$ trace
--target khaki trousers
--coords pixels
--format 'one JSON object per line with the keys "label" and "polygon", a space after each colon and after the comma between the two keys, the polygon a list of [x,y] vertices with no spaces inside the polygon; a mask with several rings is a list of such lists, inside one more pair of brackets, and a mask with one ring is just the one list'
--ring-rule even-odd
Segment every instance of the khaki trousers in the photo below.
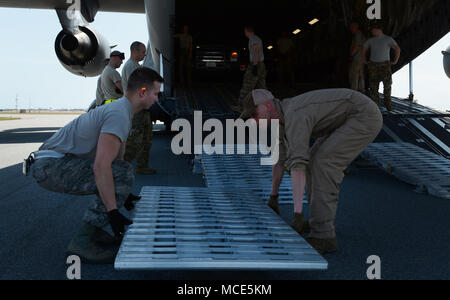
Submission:
{"label": "khaki trousers", "polygon": [[[323,239],[336,238],[334,221],[336,216],[339,194],[339,189],[344,177],[344,172],[347,167],[377,136],[382,128],[383,122],[382,116],[377,106],[374,102],[365,100],[353,113],[349,115],[345,123],[331,134],[329,136],[318,139],[311,150],[310,164],[307,168],[307,192],[310,203],[310,219],[311,233],[309,237]],[[359,94],[354,97],[364,97]]]}
{"label": "khaki trousers", "polygon": [[351,89],[362,92],[363,94],[365,91],[365,84],[364,63],[356,61],[354,61],[353,63],[352,61],[349,71],[349,78]]}

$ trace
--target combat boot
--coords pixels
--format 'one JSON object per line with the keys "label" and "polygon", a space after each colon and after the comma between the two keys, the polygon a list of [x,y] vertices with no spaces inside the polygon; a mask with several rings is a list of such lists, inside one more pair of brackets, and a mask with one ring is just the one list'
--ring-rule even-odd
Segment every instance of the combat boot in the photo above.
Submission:
{"label": "combat boot", "polygon": [[319,254],[324,255],[322,254],[332,253],[338,251],[339,248],[337,239],[335,238],[327,239],[307,238],[306,240]]}
{"label": "combat boot", "polygon": [[278,196],[271,196],[269,200],[268,205],[273,211],[279,215],[280,215],[279,205],[278,198],[280,196],[276,195]]}
{"label": "combat boot", "polygon": [[384,101],[385,106],[388,111],[391,112],[392,110],[392,108],[391,101]]}
{"label": "combat boot", "polygon": [[311,229],[309,221],[305,221],[303,224],[303,234],[306,234],[311,232]]}
{"label": "combat boot", "polygon": [[70,243],[67,250],[67,255],[77,255],[83,263],[92,264],[110,264],[114,263],[115,258],[120,245],[106,246],[106,243],[102,245],[101,242],[111,242],[112,240],[108,237],[106,232],[101,232],[102,230],[87,223],[83,223],[77,234]]}
{"label": "combat boot", "polygon": [[304,219],[304,215],[302,212],[301,214],[295,213],[294,216],[291,226],[295,231],[301,235],[305,233],[304,230],[304,226],[305,224]]}
{"label": "combat boot", "polygon": [[94,227],[93,240],[94,242],[104,246],[120,246],[120,240],[111,235],[102,229],[92,226],[93,227]]}

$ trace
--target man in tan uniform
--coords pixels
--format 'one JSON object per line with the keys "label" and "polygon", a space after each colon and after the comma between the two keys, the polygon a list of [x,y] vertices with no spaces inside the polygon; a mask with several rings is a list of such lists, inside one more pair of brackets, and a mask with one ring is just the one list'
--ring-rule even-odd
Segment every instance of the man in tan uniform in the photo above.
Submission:
{"label": "man in tan uniform", "polygon": [[352,23],[350,26],[350,30],[353,36],[351,49],[350,50],[350,60],[349,77],[350,85],[351,89],[359,91],[363,93],[365,92],[365,77],[364,70],[365,66],[363,56],[363,46],[365,42],[365,38],[359,27],[358,23]]}
{"label": "man in tan uniform", "polygon": [[[299,233],[304,233],[305,227],[310,227],[310,235],[307,241],[321,254],[337,251],[338,247],[334,223],[338,203],[339,187],[344,177],[344,171],[351,162],[374,140],[382,128],[383,121],[382,116],[377,106],[371,99],[360,93],[349,89],[329,89],[310,92],[290,99],[286,99],[282,102],[278,100],[267,90],[255,90],[244,99],[244,111],[241,118],[245,119],[252,117],[258,122],[262,119],[271,120],[277,118],[280,122],[280,158],[278,162],[273,168],[273,187],[269,206],[278,212],[278,192],[284,173],[286,169],[291,172],[294,203],[294,218],[292,226]],[[303,197],[306,186],[310,207],[310,216],[309,223],[303,223]],[[310,149],[310,140],[315,138],[315,145]]]}

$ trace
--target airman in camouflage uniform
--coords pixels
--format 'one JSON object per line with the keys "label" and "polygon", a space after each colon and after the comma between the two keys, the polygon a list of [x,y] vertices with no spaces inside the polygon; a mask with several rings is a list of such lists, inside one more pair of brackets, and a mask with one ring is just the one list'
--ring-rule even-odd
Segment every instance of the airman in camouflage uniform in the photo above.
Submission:
{"label": "airman in camouflage uniform", "polygon": [[392,86],[393,80],[392,82],[392,77],[391,62],[383,62],[379,63],[369,62],[368,67],[370,87],[370,95],[371,99],[377,103],[377,105],[381,106],[381,102],[378,90],[379,90],[379,86],[380,82],[383,82],[384,92],[384,101],[387,107],[390,107],[391,100]]}
{"label": "airman in camouflage uniform", "polygon": [[242,88],[240,92],[239,103],[241,112],[243,109],[243,101],[247,96],[250,93],[255,89],[267,89],[266,82],[266,78],[267,74],[266,67],[264,63],[264,52],[262,40],[257,36],[255,35],[253,26],[246,26],[244,32],[246,36],[249,40],[249,46],[250,62],[246,72],[244,76],[243,84]]}
{"label": "airman in camouflage uniform", "polygon": [[[124,159],[129,162],[132,162],[136,157],[137,163],[137,167],[136,172],[139,174],[156,174],[156,171],[149,168],[148,169],[150,152],[152,144],[152,138],[153,124],[151,120],[151,116],[149,111],[143,111],[133,116],[132,129],[126,144],[126,149]],[[126,93],[129,78],[134,71],[140,67],[139,62],[145,58],[146,54],[146,48],[144,44],[139,42],[133,42],[130,48],[131,54],[130,58],[125,65],[122,71],[122,79],[124,88]]]}
{"label": "airman in camouflage uniform", "polygon": [[[148,109],[158,101],[158,97],[163,79],[153,70],[146,68],[139,68],[134,71],[129,79],[126,96],[121,99],[98,108],[82,115],[58,131],[27,159],[25,169],[27,175],[29,170],[39,185],[45,189],[55,192],[82,196],[89,195],[97,195],[96,199],[92,202],[85,214],[79,231],[68,246],[67,254],[79,256],[84,263],[113,263],[127,226],[133,223],[118,211],[123,207],[131,211],[134,207],[133,201],[140,198],[130,194],[134,181],[134,175],[135,171],[131,164],[124,160],[125,144],[130,134],[132,123],[133,115]],[[109,224],[115,236],[115,238],[102,229]]]}
{"label": "airman in camouflage uniform", "polygon": [[134,116],[132,124],[132,130],[127,142],[126,146],[126,150],[124,159],[129,162],[132,162],[136,157],[136,171],[138,174],[151,175],[156,174],[156,171],[148,168],[150,156],[150,150],[152,146],[153,128],[153,124],[151,120],[150,113],[149,111],[144,111]]}
{"label": "airman in camouflage uniform", "polygon": [[[365,42],[362,54],[364,63],[368,65],[369,76],[371,95],[372,100],[379,106],[381,106],[379,94],[379,84],[382,80],[384,87],[384,103],[388,111],[392,111],[391,99],[392,75],[392,71],[391,66],[397,64],[400,58],[401,50],[398,44],[392,37],[383,34],[382,26],[380,22],[374,22],[371,27],[372,38]],[[391,48],[395,50],[395,57],[393,62],[391,62],[390,52]],[[367,61],[367,53],[370,49],[370,61]]]}
{"label": "airman in camouflage uniform", "polygon": [[[106,209],[98,193],[97,187],[94,174],[94,160],[78,158],[76,156],[66,155],[63,159],[46,158],[38,160],[34,163],[31,170],[33,176],[38,184],[45,189],[54,192],[79,196],[96,195],[85,214],[83,221],[93,226],[101,228],[107,226],[109,223]],[[122,207],[127,199],[134,184],[134,168],[128,162],[120,160],[115,160],[112,165],[115,192],[118,209]]]}

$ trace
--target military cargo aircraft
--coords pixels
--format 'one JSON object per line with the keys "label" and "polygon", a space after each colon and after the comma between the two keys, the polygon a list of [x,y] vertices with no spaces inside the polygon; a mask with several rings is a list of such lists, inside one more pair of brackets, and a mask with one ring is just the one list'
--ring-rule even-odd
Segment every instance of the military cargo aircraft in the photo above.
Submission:
{"label": "military cargo aircraft", "polygon": [[[304,92],[315,88],[346,87],[348,49],[350,45],[348,26],[356,20],[367,34],[370,21],[366,14],[371,5],[361,0],[256,1],[218,0],[179,1],[173,0],[34,0],[0,0],[0,7],[51,9],[60,20],[62,30],[55,38],[55,52],[62,65],[70,72],[78,76],[91,77],[100,75],[102,63],[110,54],[110,45],[94,27],[96,12],[146,13],[149,33],[148,52],[144,65],[158,71],[165,79],[164,97],[173,100],[169,113],[174,118],[184,118],[191,121],[194,111],[202,111],[205,118],[224,120],[237,117],[231,106],[239,88],[230,82],[213,87],[210,83],[200,84],[192,91],[186,93],[175,86],[174,73],[176,61],[173,38],[176,27],[188,23],[193,30],[214,32],[214,27],[223,26],[236,33],[236,39],[243,39],[243,25],[253,23],[267,46],[274,44],[282,31],[293,32],[292,38],[298,47],[295,66],[300,70],[297,80],[303,82],[294,92]],[[263,201],[267,195],[267,187],[270,183],[270,170],[262,168],[249,157],[236,156],[229,159],[217,156],[198,155],[192,158],[193,167],[204,177],[205,187],[178,187],[177,183],[190,182],[184,172],[183,178],[172,175],[169,187],[150,187],[144,183],[141,194],[144,198],[135,215],[135,222],[125,238],[115,264],[117,270],[263,270],[273,271],[326,270],[329,266],[326,260],[309,248],[301,237],[294,235],[278,217],[267,210]],[[438,198],[450,199],[449,167],[450,149],[449,115],[417,104],[410,100],[395,98],[393,112],[383,111],[385,121],[383,130],[375,142],[361,157],[407,183]],[[450,31],[450,2],[445,0],[410,1],[406,0],[382,1],[380,14],[385,33],[394,37],[403,49],[399,63],[393,67],[394,72],[407,65]],[[443,52],[445,71],[450,78],[450,48]],[[285,185],[282,197],[287,208],[290,204],[291,189]],[[243,165],[250,176],[243,176],[239,170]],[[169,153],[162,153],[160,161],[169,160]],[[223,215],[211,213],[214,209],[225,210]],[[236,42],[222,40],[218,35],[219,44]],[[286,278],[278,274],[272,278]],[[284,94],[275,88],[275,93]],[[291,274],[287,278],[297,278]]]}

